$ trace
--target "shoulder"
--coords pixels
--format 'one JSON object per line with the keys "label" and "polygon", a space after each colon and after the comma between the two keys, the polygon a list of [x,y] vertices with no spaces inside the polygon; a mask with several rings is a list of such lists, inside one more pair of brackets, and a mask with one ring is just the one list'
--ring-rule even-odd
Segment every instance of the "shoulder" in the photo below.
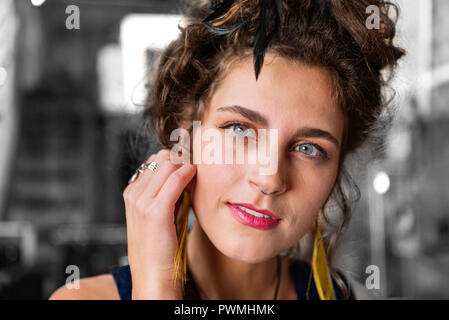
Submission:
{"label": "shoulder", "polygon": [[49,298],[49,300],[116,300],[120,299],[119,293],[113,277],[111,274],[103,274],[95,276],[80,279],[78,289],[70,289],[64,285],[57,289]]}

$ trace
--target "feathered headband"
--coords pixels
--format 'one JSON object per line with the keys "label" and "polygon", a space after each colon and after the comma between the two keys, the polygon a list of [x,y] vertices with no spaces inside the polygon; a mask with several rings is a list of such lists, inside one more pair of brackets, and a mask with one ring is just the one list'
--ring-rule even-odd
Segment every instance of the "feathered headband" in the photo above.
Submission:
{"label": "feathered headband", "polygon": [[[262,67],[266,50],[274,34],[278,31],[281,21],[283,12],[281,0],[260,0],[259,7],[260,12],[256,22],[256,26],[253,51],[255,75],[257,80]],[[227,13],[231,8],[235,1],[236,0],[225,0],[221,1],[211,1],[208,6],[213,12],[206,18],[202,22],[212,34],[221,36],[229,34],[237,30],[249,21],[249,17],[240,23],[225,27],[214,25],[211,22]],[[274,27],[269,33],[269,25],[271,19],[274,19]]]}

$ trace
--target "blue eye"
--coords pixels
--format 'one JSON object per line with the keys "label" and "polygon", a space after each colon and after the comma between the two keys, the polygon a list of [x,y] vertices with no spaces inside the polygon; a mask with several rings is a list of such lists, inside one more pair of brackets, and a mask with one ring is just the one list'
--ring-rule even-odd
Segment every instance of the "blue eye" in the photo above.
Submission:
{"label": "blue eye", "polygon": [[296,146],[295,149],[307,155],[313,156],[316,157],[316,156],[321,157],[325,159],[327,159],[327,153],[322,148],[317,145],[310,143],[305,143]]}
{"label": "blue eye", "polygon": [[229,124],[222,126],[219,128],[226,129],[232,127],[231,131],[232,130],[236,135],[243,137],[248,136],[246,137],[250,137],[255,134],[254,130],[250,130],[250,128],[245,125],[241,123],[229,123]]}
{"label": "blue eye", "polygon": [[234,125],[233,126],[233,131],[239,135],[245,136],[247,131],[249,130],[246,126],[237,124],[236,124]]}

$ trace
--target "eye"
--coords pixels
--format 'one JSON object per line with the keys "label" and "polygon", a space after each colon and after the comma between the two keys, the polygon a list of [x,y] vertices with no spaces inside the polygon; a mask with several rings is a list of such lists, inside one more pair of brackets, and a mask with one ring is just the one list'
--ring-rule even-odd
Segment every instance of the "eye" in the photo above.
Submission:
{"label": "eye", "polygon": [[245,126],[240,124],[234,124],[233,127],[233,131],[237,134],[243,136],[247,135],[246,134],[249,130],[250,129]]}
{"label": "eye", "polygon": [[237,135],[243,137],[247,136],[248,137],[254,137],[255,132],[250,128],[242,123],[234,122],[235,123],[230,123],[223,126],[220,126],[221,129],[226,129],[231,128],[232,131]]}
{"label": "eye", "polygon": [[315,144],[309,143],[304,143],[296,146],[295,149],[307,155],[309,155],[315,157],[321,157],[324,159],[328,159],[328,156],[325,150],[321,147]]}

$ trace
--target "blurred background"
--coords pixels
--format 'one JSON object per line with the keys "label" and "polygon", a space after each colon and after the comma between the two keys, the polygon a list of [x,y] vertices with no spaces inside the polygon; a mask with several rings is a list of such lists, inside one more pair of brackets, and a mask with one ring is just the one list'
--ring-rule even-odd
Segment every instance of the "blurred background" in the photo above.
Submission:
{"label": "blurred background", "polygon": [[[161,49],[177,35],[181,3],[177,0],[0,0],[0,299],[47,299],[54,290],[63,285],[71,272],[68,266],[78,265],[81,277],[104,273],[126,263],[126,230],[122,193],[130,176],[145,157],[157,151],[157,145],[146,133],[146,126],[140,115],[146,88],[151,81],[151,72]],[[449,2],[445,0],[398,0],[401,10],[397,41],[409,52],[401,63],[394,83],[397,115],[391,130],[381,138],[384,148],[370,147],[351,158],[348,167],[361,192],[361,199],[355,204],[350,228],[338,253],[339,264],[352,277],[364,285],[374,269],[379,271],[379,284],[370,290],[375,297],[394,299],[449,299],[449,78]],[[144,151],[134,153],[136,144]]]}

